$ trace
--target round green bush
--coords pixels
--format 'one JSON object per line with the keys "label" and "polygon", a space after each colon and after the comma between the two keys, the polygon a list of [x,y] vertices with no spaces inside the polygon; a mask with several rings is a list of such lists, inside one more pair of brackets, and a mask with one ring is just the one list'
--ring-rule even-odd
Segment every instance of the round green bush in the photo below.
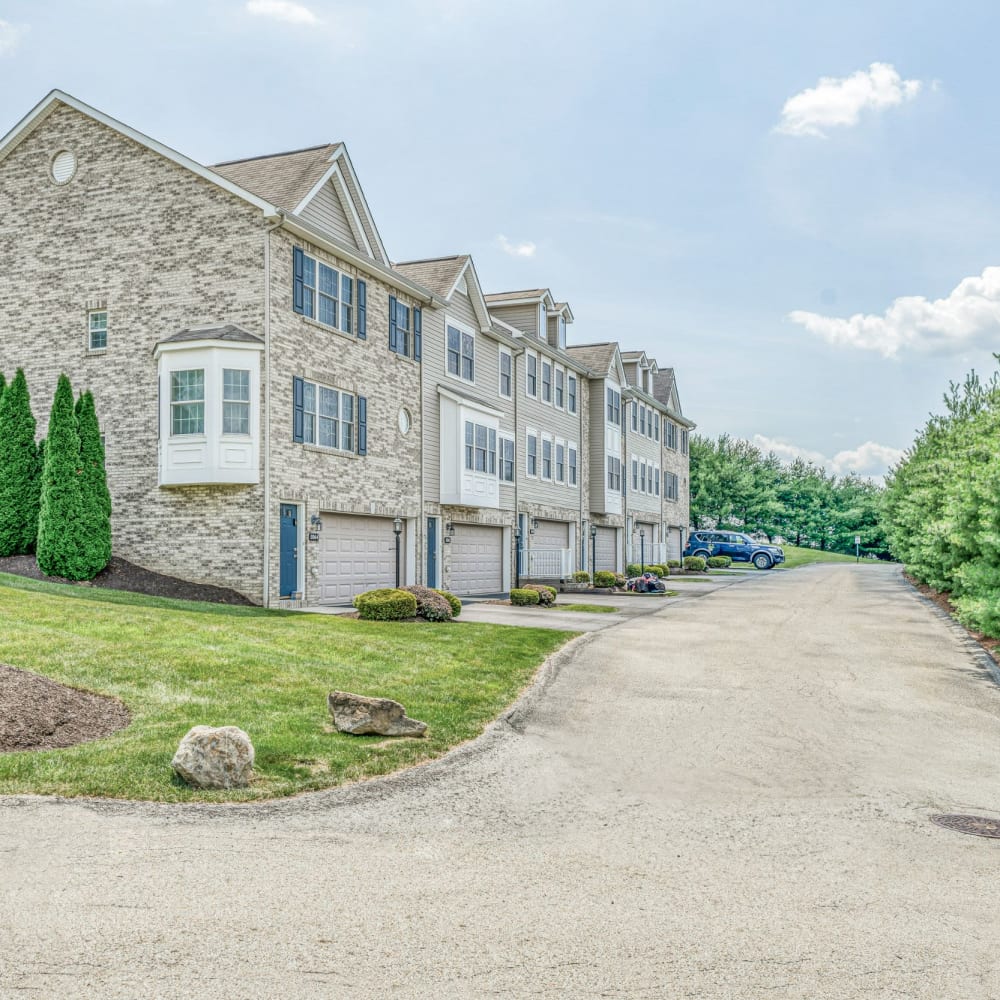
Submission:
{"label": "round green bush", "polygon": [[707,559],[707,567],[711,569],[724,569],[731,565],[732,559],[727,556],[712,556]]}
{"label": "round green bush", "polygon": [[635,577],[640,575],[641,571],[640,565],[632,563],[633,564],[627,564],[626,569],[626,576],[631,577]]}
{"label": "round green bush", "polygon": [[669,576],[669,571],[668,567],[662,564],[655,564],[647,566],[647,570],[654,573],[659,577],[665,577]]}
{"label": "round green bush", "polygon": [[537,592],[539,596],[539,603],[544,606],[548,606],[554,604],[558,593],[556,589],[548,585],[534,584],[525,584],[522,589],[533,590]]}
{"label": "round green bush", "polygon": [[442,596],[448,603],[451,607],[452,617],[457,618],[461,614],[462,606],[461,600],[453,594],[444,590],[436,590],[435,592]]}
{"label": "round green bush", "polygon": [[615,586],[615,575],[612,571],[599,570],[594,573],[593,581],[595,587],[604,588],[611,588]]}
{"label": "round green bush", "polygon": [[444,597],[435,590],[421,586],[416,585],[400,588],[404,591],[411,594],[416,598],[417,604],[416,612],[417,616],[431,622],[448,621],[453,617],[450,603]]}
{"label": "round green bush", "polygon": [[574,571],[572,578],[575,583],[590,583],[590,574],[586,571]]}
{"label": "round green bush", "polygon": [[672,560],[668,560],[667,565],[668,569],[677,569],[681,567],[681,561],[674,559],[670,559]]}
{"label": "round green bush", "polygon": [[617,587],[625,587],[626,583],[626,578],[623,574],[619,573],[614,574],[616,588]]}
{"label": "round green bush", "polygon": [[415,617],[417,612],[417,598],[410,592],[389,588],[373,590],[357,595],[353,602],[359,613],[360,619],[382,621],[397,621]]}
{"label": "round green bush", "polygon": [[703,572],[706,568],[706,562],[704,558],[697,556],[684,557],[683,565],[685,570],[696,572]]}
{"label": "round green bush", "polygon": [[538,605],[540,602],[540,596],[537,590],[525,588],[515,588],[510,591],[510,596],[511,604],[515,606],[525,606]]}

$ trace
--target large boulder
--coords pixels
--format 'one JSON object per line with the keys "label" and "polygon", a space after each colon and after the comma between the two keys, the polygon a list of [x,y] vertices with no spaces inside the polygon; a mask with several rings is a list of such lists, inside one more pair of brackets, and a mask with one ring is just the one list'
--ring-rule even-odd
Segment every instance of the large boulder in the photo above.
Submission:
{"label": "large boulder", "polygon": [[332,691],[328,697],[328,707],[338,731],[356,735],[371,734],[390,736],[421,736],[427,727],[425,723],[407,717],[403,705],[390,699],[367,697],[340,691]]}
{"label": "large boulder", "polygon": [[225,789],[248,786],[253,774],[252,769],[255,756],[254,748],[247,733],[235,726],[214,727],[204,726],[195,726],[184,736],[172,761],[173,770],[185,781],[198,788]]}

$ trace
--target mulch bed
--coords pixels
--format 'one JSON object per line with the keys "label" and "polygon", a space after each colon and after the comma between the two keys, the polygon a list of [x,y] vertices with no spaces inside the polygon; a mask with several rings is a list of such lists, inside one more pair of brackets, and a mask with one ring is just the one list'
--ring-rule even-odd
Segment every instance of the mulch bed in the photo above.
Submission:
{"label": "mulch bed", "polygon": [[[943,611],[957,621],[956,611],[947,594],[939,592],[924,584],[918,582],[908,574],[904,573],[904,577],[921,595],[929,599]],[[981,633],[964,626],[968,634],[1000,665],[1000,639],[985,636]]]}
{"label": "mulch bed", "polygon": [[55,749],[103,738],[127,726],[132,719],[124,704],[112,698],[68,687],[38,675],[0,663],[0,753],[6,752]]}
{"label": "mulch bed", "polygon": [[112,557],[108,566],[92,580],[76,583],[57,577],[46,576],[38,567],[34,555],[20,555],[0,558],[0,572],[12,574],[51,582],[132,592],[151,596],[234,605],[250,606],[252,602],[236,591],[220,587],[193,583],[147,570],[119,557]]}

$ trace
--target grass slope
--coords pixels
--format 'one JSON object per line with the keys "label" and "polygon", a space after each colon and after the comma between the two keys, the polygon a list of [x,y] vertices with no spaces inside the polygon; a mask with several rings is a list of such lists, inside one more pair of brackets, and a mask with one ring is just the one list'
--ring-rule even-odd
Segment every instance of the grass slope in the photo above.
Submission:
{"label": "grass slope", "polygon": [[[75,686],[118,697],[131,708],[133,723],[108,739],[55,751],[0,754],[0,793],[33,793],[175,801],[235,801],[283,796],[387,773],[434,757],[475,736],[515,698],[547,655],[564,643],[573,633],[472,623],[380,623],[170,600],[49,584],[0,574],[0,661]],[[175,778],[169,764],[182,735],[194,724],[237,725],[248,732],[255,746],[257,780],[249,788],[224,792],[195,791]],[[401,700],[410,715],[429,723],[426,739],[393,741],[375,737],[352,737],[332,731],[325,696],[334,688]]]}
{"label": "grass slope", "polygon": [[[817,549],[787,545],[782,545],[786,560],[780,568],[794,568],[798,566],[822,562],[828,562],[855,563],[855,556],[822,551]],[[861,559],[861,565],[867,565],[878,564],[873,560]]]}

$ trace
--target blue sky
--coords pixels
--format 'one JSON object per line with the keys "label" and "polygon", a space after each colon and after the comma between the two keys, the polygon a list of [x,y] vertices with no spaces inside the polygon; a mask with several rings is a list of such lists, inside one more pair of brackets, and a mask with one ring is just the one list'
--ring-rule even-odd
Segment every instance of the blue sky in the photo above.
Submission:
{"label": "blue sky", "polygon": [[571,343],[616,339],[675,367],[685,411],[710,436],[725,432],[823,461],[833,470],[880,474],[938,404],[949,380],[994,367],[990,349],[1000,349],[999,199],[1000,141],[990,109],[1000,12],[988,3],[717,3],[412,0],[333,3],[328,0],[133,0],[87,3],[0,1],[0,132],[5,132],[51,89],[59,88],[204,163],[340,140],[346,141],[390,255],[397,260],[471,251],[487,291],[545,286],[574,307]]}

